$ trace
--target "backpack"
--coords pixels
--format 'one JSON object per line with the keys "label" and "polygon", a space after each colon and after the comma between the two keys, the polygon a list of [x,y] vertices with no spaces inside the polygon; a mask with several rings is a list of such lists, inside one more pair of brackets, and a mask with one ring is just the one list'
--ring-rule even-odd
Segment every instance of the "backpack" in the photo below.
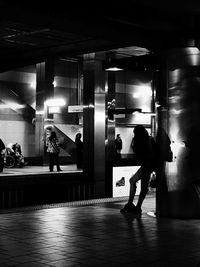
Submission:
{"label": "backpack", "polygon": [[173,160],[173,153],[171,149],[171,141],[169,137],[163,128],[161,129],[160,129],[157,135],[156,140],[156,145],[157,157],[159,161],[163,161],[172,162]]}

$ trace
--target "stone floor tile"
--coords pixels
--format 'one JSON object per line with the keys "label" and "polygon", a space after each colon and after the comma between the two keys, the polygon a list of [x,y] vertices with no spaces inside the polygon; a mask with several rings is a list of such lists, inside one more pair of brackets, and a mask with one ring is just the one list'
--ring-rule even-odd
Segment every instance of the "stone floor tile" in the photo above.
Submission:
{"label": "stone floor tile", "polygon": [[9,266],[22,266],[26,267],[39,266],[94,266],[130,266],[143,267],[147,266],[158,267],[200,267],[200,254],[199,247],[200,233],[199,220],[184,220],[152,217],[147,214],[148,211],[154,211],[155,207],[155,197],[147,197],[144,202],[142,217],[136,218],[131,214],[122,215],[119,211],[126,201],[119,201],[108,203],[101,203],[88,206],[60,207],[30,210],[19,210],[15,212],[4,213],[0,213],[0,229],[1,233],[0,244],[0,266],[4,267]]}

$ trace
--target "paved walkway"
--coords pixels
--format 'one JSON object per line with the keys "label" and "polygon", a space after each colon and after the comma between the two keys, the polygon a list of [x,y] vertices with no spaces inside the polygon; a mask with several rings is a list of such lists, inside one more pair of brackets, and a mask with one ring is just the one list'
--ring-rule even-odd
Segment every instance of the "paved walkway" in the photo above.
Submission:
{"label": "paved walkway", "polygon": [[156,218],[147,214],[147,212],[153,211],[155,206],[155,199],[153,195],[149,195],[144,202],[143,213],[140,218],[135,218],[132,214],[123,215],[118,211],[124,205],[125,201],[113,201],[88,205],[81,205],[81,202],[58,205],[42,208],[30,208],[7,211],[1,211],[0,218],[0,266],[4,267],[9,266],[25,266],[30,267],[37,266],[41,267],[54,266],[124,266],[183,267],[200,267],[200,220],[187,220],[160,218]]}

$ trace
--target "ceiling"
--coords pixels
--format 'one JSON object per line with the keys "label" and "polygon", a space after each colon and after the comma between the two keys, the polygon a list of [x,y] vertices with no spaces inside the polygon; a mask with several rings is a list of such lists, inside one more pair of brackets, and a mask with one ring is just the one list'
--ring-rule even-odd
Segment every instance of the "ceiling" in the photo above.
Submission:
{"label": "ceiling", "polygon": [[124,58],[124,57],[137,56],[157,52],[172,47],[180,47],[190,45],[194,45],[200,41],[200,2],[199,4],[192,0],[187,4],[180,1],[163,0],[159,1],[134,0],[121,2],[117,1],[102,1],[99,3],[93,0],[92,4],[86,1],[82,2],[69,3],[66,1],[57,1],[52,3],[52,1],[8,1],[1,0],[0,5],[1,14],[0,27],[0,72],[12,69],[60,56],[75,57],[85,54],[96,52],[105,57]]}

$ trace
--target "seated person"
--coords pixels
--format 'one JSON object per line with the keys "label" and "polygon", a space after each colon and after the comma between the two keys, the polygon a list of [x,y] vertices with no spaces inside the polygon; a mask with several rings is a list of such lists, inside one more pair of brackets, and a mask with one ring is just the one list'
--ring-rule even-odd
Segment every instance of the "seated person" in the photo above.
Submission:
{"label": "seated person", "polygon": [[10,144],[6,145],[6,154],[9,155],[13,155],[11,156],[15,155],[15,151],[13,149],[13,143],[8,143]]}
{"label": "seated person", "polygon": [[24,164],[24,156],[22,154],[21,148],[20,144],[16,143],[12,145],[12,149],[14,152],[14,156],[16,160],[16,165],[23,166]]}
{"label": "seated person", "polygon": [[15,153],[15,155],[21,155],[22,154],[21,149],[21,148],[20,144],[16,143],[14,145],[13,143],[12,149]]}

